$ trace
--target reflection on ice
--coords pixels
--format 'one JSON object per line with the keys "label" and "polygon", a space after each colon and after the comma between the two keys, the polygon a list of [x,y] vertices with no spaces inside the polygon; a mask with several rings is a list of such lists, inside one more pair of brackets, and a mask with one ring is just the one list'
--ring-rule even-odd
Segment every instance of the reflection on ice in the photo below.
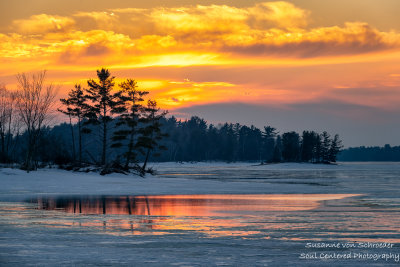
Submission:
{"label": "reflection on ice", "polygon": [[[321,207],[324,201],[333,200],[338,200],[358,195],[344,194],[266,194],[262,195],[176,195],[154,196],[105,196],[95,197],[91,196],[83,197],[42,197],[32,200],[38,210],[53,210],[62,211],[71,214],[89,215],[86,220],[77,222],[73,220],[59,223],[65,225],[98,228],[114,234],[164,234],[188,231],[194,231],[211,236],[247,236],[256,235],[263,238],[270,238],[268,232],[288,227],[292,230],[301,229],[305,225],[281,221],[280,217],[295,212],[310,211]],[[90,216],[96,214],[107,215],[101,218]]]}
{"label": "reflection on ice", "polygon": [[310,210],[318,207],[320,201],[338,199],[355,196],[351,194],[277,194],[275,195],[177,195],[155,196],[113,196],[65,198],[67,197],[51,198],[44,198],[40,197],[32,202],[37,201],[37,209],[54,210],[62,210],[70,213],[93,214],[145,215],[160,216],[214,216],[229,213],[238,214],[267,211],[289,211]]}

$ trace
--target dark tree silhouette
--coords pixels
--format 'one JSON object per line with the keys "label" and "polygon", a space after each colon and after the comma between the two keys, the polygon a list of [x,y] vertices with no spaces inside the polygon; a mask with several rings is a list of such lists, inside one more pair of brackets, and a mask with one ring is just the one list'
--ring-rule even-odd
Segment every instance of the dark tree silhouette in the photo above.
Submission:
{"label": "dark tree silhouette", "polygon": [[[57,109],[61,112],[69,117],[69,120],[71,129],[73,156],[74,161],[76,156],[75,147],[75,143],[74,128],[72,124],[72,118],[77,118],[78,134],[78,141],[79,159],[79,163],[82,164],[82,136],[83,132],[82,123],[88,111],[88,106],[86,102],[86,98],[84,94],[84,90],[81,87],[81,85],[76,84],[74,88],[68,93],[68,98],[64,99],[60,99],[61,103],[67,108],[65,109]],[[85,131],[87,134],[88,130]]]}
{"label": "dark tree silhouette", "polygon": [[269,126],[264,126],[264,132],[262,132],[263,145],[262,150],[262,158],[267,162],[272,162],[274,149],[275,145],[275,139],[277,134],[276,129],[276,128]]}
{"label": "dark tree silhouette", "polygon": [[306,162],[310,162],[314,160],[314,152],[318,141],[319,143],[319,137],[318,139],[319,134],[313,131],[303,131],[302,137],[301,148],[301,161]]}
{"label": "dark tree silhouette", "polygon": [[343,147],[342,142],[340,139],[338,134],[336,134],[332,140],[331,143],[329,151],[329,162],[336,162],[337,158],[337,156],[340,151]]}
{"label": "dark tree silhouette", "polygon": [[124,103],[121,100],[121,92],[112,92],[115,84],[114,82],[114,78],[107,69],[101,68],[103,69],[97,71],[98,82],[92,79],[87,81],[88,85],[86,98],[92,102],[88,104],[88,123],[94,124],[100,126],[100,133],[102,146],[101,159],[101,165],[105,165],[107,162],[108,140],[110,133],[109,124],[113,119],[112,114],[116,114],[122,111]]}
{"label": "dark tree silhouette", "polygon": [[367,147],[363,146],[359,147],[352,147],[342,150],[338,156],[340,161],[400,161],[400,146],[391,146],[387,144],[383,147]]}
{"label": "dark tree silhouette", "polygon": [[230,162],[236,161],[238,157],[238,136],[237,125],[235,125],[226,123],[219,129],[218,134],[221,141],[218,145],[218,146],[213,148],[218,150],[217,155],[218,155],[216,159],[223,160]]}
{"label": "dark tree silhouette", "polygon": [[9,162],[11,159],[10,150],[13,142],[13,135],[15,131],[18,126],[18,120],[15,119],[15,106],[16,94],[8,90],[3,86],[0,89],[0,143],[1,147],[0,154],[0,162],[5,163]]}
{"label": "dark tree silhouette", "polygon": [[153,100],[148,100],[146,110],[146,115],[144,121],[147,125],[141,129],[141,136],[139,137],[138,146],[145,148],[145,157],[142,168],[142,172],[146,172],[146,166],[149,159],[150,153],[158,149],[165,149],[167,148],[159,143],[161,139],[167,135],[162,133],[160,121],[167,113],[166,111],[160,112],[160,108],[157,107],[157,102]]}
{"label": "dark tree silhouette", "polygon": [[34,163],[38,142],[42,129],[46,126],[46,122],[49,117],[49,113],[54,102],[53,101],[56,95],[55,87],[51,84],[46,86],[44,85],[46,70],[29,76],[25,73],[17,74],[18,90],[16,94],[16,100],[18,112],[27,134],[27,144],[25,161],[22,168],[28,171],[37,169],[37,164]]}
{"label": "dark tree silhouette", "polygon": [[315,138],[315,145],[313,149],[313,159],[312,161],[316,163],[320,163],[322,160],[321,161],[322,155],[322,147],[321,136],[319,133]]}
{"label": "dark tree silhouette", "polygon": [[325,130],[321,135],[321,154],[322,162],[327,163],[329,162],[330,156],[331,141],[330,136]]}
{"label": "dark tree silhouette", "polygon": [[123,126],[118,131],[114,132],[113,140],[114,142],[112,146],[115,147],[119,147],[123,146],[123,141],[128,139],[127,146],[127,150],[124,154],[125,159],[125,163],[124,168],[127,169],[129,168],[129,164],[136,161],[136,157],[135,148],[137,148],[137,136],[139,132],[138,125],[144,111],[144,108],[141,103],[144,101],[144,96],[148,94],[148,91],[143,91],[137,90],[137,85],[136,81],[132,79],[128,79],[119,85],[123,93],[120,96],[121,101],[125,103],[123,107],[122,113],[118,119],[117,126]]}
{"label": "dark tree silhouette", "polygon": [[283,134],[282,139],[282,152],[283,160],[289,162],[294,162],[299,160],[299,154],[300,148],[299,150],[300,140],[299,134],[293,131],[292,132],[288,132]]}
{"label": "dark tree silhouette", "polygon": [[272,162],[277,163],[282,161],[282,140],[280,135],[278,135],[276,139],[275,145],[273,153]]}

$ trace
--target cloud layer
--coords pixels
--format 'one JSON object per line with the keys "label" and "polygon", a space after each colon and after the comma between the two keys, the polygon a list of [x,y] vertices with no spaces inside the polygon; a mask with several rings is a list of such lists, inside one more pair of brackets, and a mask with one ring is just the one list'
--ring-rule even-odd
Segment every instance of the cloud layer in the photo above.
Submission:
{"label": "cloud layer", "polygon": [[[400,42],[400,34],[393,32],[382,32],[370,25],[360,22],[350,22],[337,26],[309,28],[310,12],[287,2],[264,2],[245,8],[224,5],[194,6],[171,8],[160,8],[138,9],[132,8],[108,10],[101,12],[77,12],[68,16],[38,14],[26,19],[15,20],[10,27],[10,32],[0,34],[0,56],[4,58],[38,57],[47,61],[68,64],[92,64],[91,57],[103,55],[99,64],[116,65],[126,64],[126,60],[140,66],[144,62],[155,65],[163,65],[162,56],[170,55],[171,65],[180,65],[179,54],[185,54],[193,57],[192,64],[216,64],[238,62],[243,58],[251,57],[274,58],[313,58],[363,54],[398,49]],[[200,54],[208,54],[207,61],[197,58]],[[175,63],[173,57],[178,59]]]}

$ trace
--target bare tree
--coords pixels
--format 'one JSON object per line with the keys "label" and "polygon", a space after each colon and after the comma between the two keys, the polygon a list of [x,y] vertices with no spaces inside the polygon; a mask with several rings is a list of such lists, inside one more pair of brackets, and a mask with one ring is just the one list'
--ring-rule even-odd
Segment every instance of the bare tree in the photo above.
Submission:
{"label": "bare tree", "polygon": [[10,154],[11,144],[13,140],[13,136],[18,128],[18,120],[15,120],[15,101],[16,97],[15,92],[10,91],[4,86],[0,86],[0,143],[1,147],[0,154],[0,162],[11,162]]}
{"label": "bare tree", "polygon": [[9,98],[10,92],[3,86],[1,87],[0,88],[0,143],[1,147],[0,156],[0,162],[2,162],[6,161],[7,156],[6,155],[6,142],[7,126],[9,118],[10,108]]}
{"label": "bare tree", "polygon": [[46,125],[48,122],[50,112],[53,106],[53,101],[57,93],[56,89],[53,84],[45,85],[45,80],[46,70],[30,75],[23,73],[18,74],[17,77],[18,90],[16,94],[16,101],[20,119],[25,128],[27,135],[27,144],[25,161],[22,168],[28,171],[37,169],[37,165],[34,161],[38,142],[41,131]]}

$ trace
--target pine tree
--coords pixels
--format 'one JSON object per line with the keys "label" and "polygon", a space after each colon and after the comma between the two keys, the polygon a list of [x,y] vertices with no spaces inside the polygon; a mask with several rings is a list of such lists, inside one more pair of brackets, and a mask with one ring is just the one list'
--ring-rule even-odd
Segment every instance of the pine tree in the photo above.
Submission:
{"label": "pine tree", "polygon": [[219,149],[217,149],[219,154],[219,159],[225,160],[229,162],[233,162],[233,161],[237,160],[238,154],[238,130],[237,132],[239,126],[231,124],[225,123],[224,125],[220,127],[218,133],[220,137],[221,141],[218,145],[219,145]]}
{"label": "pine tree", "polygon": [[315,151],[317,145],[318,139],[319,134],[313,131],[303,131],[302,137],[301,148],[301,161],[305,162],[309,162],[313,160],[314,151]]}
{"label": "pine tree", "polygon": [[343,147],[342,142],[340,139],[338,134],[336,134],[331,142],[330,148],[329,151],[329,161],[332,162],[336,162],[337,155]]}
{"label": "pine tree", "polygon": [[86,98],[92,102],[88,106],[88,111],[87,115],[89,119],[88,123],[100,126],[100,133],[102,146],[101,161],[101,165],[105,166],[107,162],[106,156],[108,149],[109,127],[110,122],[113,120],[112,114],[117,114],[123,111],[124,104],[121,100],[121,92],[112,92],[115,84],[114,82],[114,78],[107,69],[102,68],[101,70],[97,70],[98,82],[92,79],[87,81],[88,85]]}
{"label": "pine tree", "polygon": [[277,163],[282,161],[282,142],[281,137],[279,134],[276,139],[275,145],[273,153],[272,162]]}
{"label": "pine tree", "polygon": [[[167,135],[163,133],[162,134],[160,120],[165,117],[167,113],[166,111],[160,112],[160,108],[157,107],[157,102],[153,100],[148,100],[146,110],[146,116],[144,122],[148,125],[141,129],[142,136],[139,137],[138,146],[144,149],[145,158],[142,168],[143,174],[146,170],[146,166],[149,159],[151,153],[157,149],[161,149],[165,150],[166,148],[160,144],[160,140]],[[157,156],[158,154],[153,155]]]}
{"label": "pine tree", "polygon": [[[84,129],[82,127],[82,122],[88,110],[88,106],[86,103],[86,99],[84,94],[84,90],[81,87],[81,85],[76,84],[74,88],[68,93],[68,98],[64,99],[60,99],[61,103],[67,108],[63,110],[62,109],[58,109],[61,113],[68,115],[71,129],[73,158],[75,161],[75,154],[76,156],[75,147],[75,140],[73,127],[72,122],[72,118],[77,118],[78,134],[78,139],[79,145],[78,143],[79,155],[79,164],[83,163],[82,162],[82,136]],[[88,128],[84,131],[88,132]]]}
{"label": "pine tree", "polygon": [[270,162],[272,161],[275,144],[275,138],[277,134],[276,129],[276,128],[269,126],[264,126],[264,131],[262,134],[263,144],[262,155],[263,153],[263,158],[266,162]]}
{"label": "pine tree", "polygon": [[321,135],[317,134],[315,137],[315,144],[313,150],[313,162],[316,163],[320,163],[321,161],[322,150],[322,146]]}
{"label": "pine tree", "polygon": [[325,131],[321,134],[321,139],[322,143],[321,144],[321,153],[322,161],[325,163],[329,162],[329,152],[331,145],[330,135]]}
{"label": "pine tree", "polygon": [[118,85],[122,91],[120,98],[125,104],[123,108],[123,113],[121,114],[117,123],[117,126],[122,126],[123,128],[115,132],[113,138],[114,143],[113,143],[112,147],[119,147],[123,146],[123,141],[128,139],[127,150],[124,154],[125,159],[125,163],[124,168],[128,169],[130,163],[136,161],[136,154],[134,150],[137,145],[136,142],[137,142],[135,138],[138,133],[138,124],[141,119],[141,115],[144,111],[144,108],[141,103],[144,101],[143,97],[149,93],[147,91],[143,91],[137,90],[137,84],[135,80],[131,79],[127,79],[127,80]]}
{"label": "pine tree", "polygon": [[299,160],[300,144],[300,139],[299,134],[293,131],[291,132],[287,132],[283,134],[282,139],[282,155],[284,160],[290,162],[298,161]]}

